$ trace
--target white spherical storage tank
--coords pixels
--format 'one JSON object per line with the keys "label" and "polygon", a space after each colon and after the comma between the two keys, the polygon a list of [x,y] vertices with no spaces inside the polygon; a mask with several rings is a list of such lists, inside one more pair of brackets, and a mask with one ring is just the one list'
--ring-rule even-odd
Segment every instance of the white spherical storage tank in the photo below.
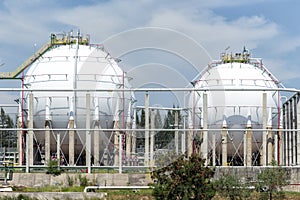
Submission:
{"label": "white spherical storage tank", "polygon": [[[210,63],[200,74],[198,79],[193,82],[194,87],[199,90],[192,93],[190,100],[190,109],[191,111],[189,119],[190,127],[200,129],[206,124],[208,129],[207,156],[211,163],[215,163],[218,165],[226,165],[246,165],[246,146],[250,146],[251,156],[251,165],[261,165],[263,156],[266,152],[263,146],[263,135],[262,133],[263,123],[266,127],[278,129],[279,125],[278,121],[279,117],[280,105],[278,105],[280,94],[276,89],[281,86],[277,80],[265,67],[259,59],[250,58],[248,51],[231,55],[223,54],[221,60]],[[202,101],[205,94],[207,98],[207,118],[203,119],[205,115]],[[247,145],[246,135],[248,127],[252,132],[250,141]],[[222,144],[226,143],[225,149],[227,153],[226,157],[222,157]],[[226,139],[222,134],[222,129],[226,131]],[[265,95],[265,108],[262,104]],[[199,135],[199,130],[195,136]],[[222,158],[227,160],[222,162]],[[275,133],[273,131],[272,139]]]}
{"label": "white spherical storage tank", "polygon": [[[99,129],[112,129],[114,121],[120,121],[121,128],[130,116],[132,93],[121,91],[122,88],[129,88],[128,78],[116,61],[101,45],[92,45],[83,42],[82,36],[63,36],[62,41],[67,40],[67,43],[57,44],[52,45],[34,62],[30,66],[24,77],[24,89],[32,90],[33,98],[33,118],[34,128],[45,128],[45,123],[49,122],[51,129],[68,129],[70,125],[70,120],[74,120],[74,128],[79,129],[75,134],[75,160],[78,160],[77,164],[85,164],[79,158],[85,145],[85,135],[86,121],[87,116],[86,103],[86,93],[90,94],[90,128],[92,129],[95,123],[99,123]],[[92,141],[100,143],[100,154],[104,152],[104,149],[114,145],[110,144],[113,140],[105,133],[113,131],[104,132],[100,131],[100,141]],[[60,130],[61,149],[63,156],[68,158],[68,130]],[[45,145],[45,130],[38,131],[34,131],[36,139],[37,152],[42,152]],[[51,154],[57,153],[57,139],[56,132],[51,133]],[[29,96],[30,92],[21,93],[25,100],[25,108],[29,106]],[[38,156],[34,160],[43,160]],[[120,91],[113,91],[116,89]]]}

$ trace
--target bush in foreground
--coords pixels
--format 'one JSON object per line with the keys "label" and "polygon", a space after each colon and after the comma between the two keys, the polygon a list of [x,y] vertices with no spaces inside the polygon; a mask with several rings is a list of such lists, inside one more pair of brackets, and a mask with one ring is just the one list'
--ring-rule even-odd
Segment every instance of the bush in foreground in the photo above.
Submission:
{"label": "bush in foreground", "polygon": [[167,166],[152,172],[151,176],[154,182],[153,186],[154,186],[153,194],[156,199],[204,199],[202,200],[211,199],[215,194],[215,190],[211,181],[214,174],[214,170],[204,166],[205,160],[199,157],[199,155],[193,154],[191,157],[187,158],[183,156],[180,157],[175,161]]}

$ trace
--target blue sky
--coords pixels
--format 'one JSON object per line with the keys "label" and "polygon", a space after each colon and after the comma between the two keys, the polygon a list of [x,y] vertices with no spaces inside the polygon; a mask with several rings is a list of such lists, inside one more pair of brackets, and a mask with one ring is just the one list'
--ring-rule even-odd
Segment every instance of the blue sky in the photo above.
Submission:
{"label": "blue sky", "polygon": [[[139,87],[155,83],[159,86],[168,87],[184,87],[204,68],[211,59],[218,59],[221,52],[228,46],[233,53],[240,51],[245,46],[250,50],[253,56],[262,58],[265,65],[285,86],[299,88],[300,74],[299,64],[300,28],[298,24],[300,1],[296,0],[193,0],[189,1],[169,0],[162,1],[152,0],[131,1],[127,0],[110,0],[104,1],[90,0],[86,1],[72,0],[63,1],[55,0],[1,0],[0,5],[0,61],[5,64],[0,71],[12,71],[18,66],[38,48],[49,40],[50,33],[68,32],[72,30],[76,32],[79,28],[82,34],[90,34],[93,43],[103,43],[111,54],[122,59],[121,66],[131,75],[138,76],[134,82],[135,86]],[[14,84],[3,81],[1,87]],[[156,69],[155,73],[151,74],[151,69]],[[145,75],[146,70],[150,72]]]}

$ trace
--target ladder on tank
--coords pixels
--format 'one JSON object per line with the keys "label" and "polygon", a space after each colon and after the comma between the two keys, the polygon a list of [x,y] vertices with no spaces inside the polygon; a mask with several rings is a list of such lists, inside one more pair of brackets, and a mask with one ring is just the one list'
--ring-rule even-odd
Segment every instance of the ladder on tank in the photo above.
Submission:
{"label": "ladder on tank", "polygon": [[83,38],[79,35],[75,37],[70,35],[60,34],[63,37],[57,37],[60,35],[58,34],[51,34],[51,41],[44,45],[35,53],[19,66],[15,71],[11,72],[0,72],[0,79],[16,79],[16,77],[33,63],[37,60],[52,47],[60,45],[67,45],[74,44],[78,41],[79,44],[84,45],[89,45],[89,39],[87,38]]}

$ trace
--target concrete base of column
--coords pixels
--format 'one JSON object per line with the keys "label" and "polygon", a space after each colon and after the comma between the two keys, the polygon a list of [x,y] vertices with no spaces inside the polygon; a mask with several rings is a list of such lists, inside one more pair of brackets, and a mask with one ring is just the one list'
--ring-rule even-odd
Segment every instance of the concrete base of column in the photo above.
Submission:
{"label": "concrete base of column", "polygon": [[[73,130],[69,130],[69,164],[70,166],[74,166],[75,162],[75,131]],[[75,128],[74,127],[74,120],[70,120],[69,122],[69,126],[67,126],[71,129]]]}
{"label": "concrete base of column", "polygon": [[246,166],[252,166],[252,129],[250,128],[247,129],[246,138],[247,147],[246,151],[247,153],[246,160]]}
{"label": "concrete base of column", "polygon": [[188,130],[187,143],[187,156],[190,157],[192,155],[193,151],[193,130],[191,129]]}
{"label": "concrete base of column", "polygon": [[94,129],[93,136],[94,136],[93,138],[94,150],[93,154],[94,158],[94,164],[95,166],[99,166],[100,164],[100,154],[99,156],[100,148],[100,140],[99,142],[100,137],[99,124],[98,122],[94,122]]}
{"label": "concrete base of column", "polygon": [[50,139],[50,121],[46,121],[45,126],[45,130],[46,128],[45,133],[45,164],[47,164],[50,160],[51,159],[50,152],[50,148],[51,144]]}
{"label": "concrete base of column", "polygon": [[225,128],[223,128],[221,133],[222,143],[222,166],[227,166],[227,129]]}

